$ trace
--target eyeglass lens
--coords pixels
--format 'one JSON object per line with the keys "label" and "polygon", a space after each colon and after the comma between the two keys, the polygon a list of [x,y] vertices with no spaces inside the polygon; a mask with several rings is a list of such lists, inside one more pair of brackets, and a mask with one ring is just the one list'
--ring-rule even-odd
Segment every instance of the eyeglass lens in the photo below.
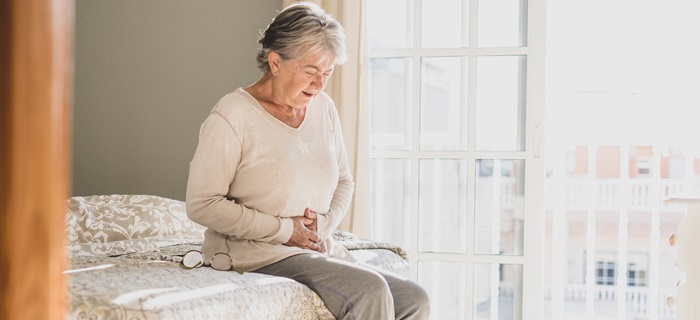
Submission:
{"label": "eyeglass lens", "polygon": [[211,258],[211,262],[210,264],[213,269],[221,271],[228,271],[232,269],[232,259],[228,254],[224,253],[217,253]]}
{"label": "eyeglass lens", "polygon": [[185,267],[190,269],[195,268],[202,266],[204,261],[204,257],[202,253],[198,251],[189,251],[183,256],[182,265]]}

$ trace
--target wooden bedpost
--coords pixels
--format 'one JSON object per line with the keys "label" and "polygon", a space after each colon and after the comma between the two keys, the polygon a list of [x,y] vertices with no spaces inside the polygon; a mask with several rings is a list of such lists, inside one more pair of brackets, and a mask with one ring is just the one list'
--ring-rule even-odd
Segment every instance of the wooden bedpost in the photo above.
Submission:
{"label": "wooden bedpost", "polygon": [[64,202],[69,190],[70,130],[70,101],[72,89],[72,41],[74,0],[0,0],[0,238],[0,319],[62,319],[65,298],[64,263]]}

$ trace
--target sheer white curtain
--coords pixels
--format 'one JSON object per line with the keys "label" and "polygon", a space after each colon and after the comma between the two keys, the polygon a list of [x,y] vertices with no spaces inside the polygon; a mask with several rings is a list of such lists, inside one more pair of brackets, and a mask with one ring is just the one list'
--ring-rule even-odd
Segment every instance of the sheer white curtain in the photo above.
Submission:
{"label": "sheer white curtain", "polygon": [[[369,239],[372,235],[372,230],[370,176],[371,171],[369,137],[368,83],[368,62],[364,15],[364,0],[312,0],[334,17],[342,24],[346,34],[346,40],[348,60],[344,65],[337,67],[325,90],[334,100],[338,109],[350,165],[355,179],[356,187],[352,204],[339,228]],[[284,7],[298,1],[283,0]]]}

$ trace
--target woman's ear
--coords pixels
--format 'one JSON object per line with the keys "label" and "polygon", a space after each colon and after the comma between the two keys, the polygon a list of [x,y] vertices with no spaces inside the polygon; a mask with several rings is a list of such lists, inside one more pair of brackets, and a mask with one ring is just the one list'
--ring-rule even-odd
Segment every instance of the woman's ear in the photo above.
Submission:
{"label": "woman's ear", "polygon": [[269,53],[267,58],[270,69],[271,74],[275,76],[278,75],[280,67],[281,57],[277,52],[271,51]]}

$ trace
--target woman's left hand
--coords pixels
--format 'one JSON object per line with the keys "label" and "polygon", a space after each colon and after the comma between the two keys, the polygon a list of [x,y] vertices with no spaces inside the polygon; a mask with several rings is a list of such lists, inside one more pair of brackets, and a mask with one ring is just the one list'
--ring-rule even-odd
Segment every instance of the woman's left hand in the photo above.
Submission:
{"label": "woman's left hand", "polygon": [[313,221],[305,226],[311,231],[318,232],[317,216],[316,212],[309,209],[309,208],[305,208],[304,216]]}
{"label": "woman's left hand", "polygon": [[320,236],[315,232],[309,229],[307,225],[312,224],[312,220],[304,216],[298,216],[289,218],[293,221],[294,230],[290,238],[284,245],[294,247],[298,247],[304,249],[308,249],[320,252],[321,248],[319,244],[322,240]]}

